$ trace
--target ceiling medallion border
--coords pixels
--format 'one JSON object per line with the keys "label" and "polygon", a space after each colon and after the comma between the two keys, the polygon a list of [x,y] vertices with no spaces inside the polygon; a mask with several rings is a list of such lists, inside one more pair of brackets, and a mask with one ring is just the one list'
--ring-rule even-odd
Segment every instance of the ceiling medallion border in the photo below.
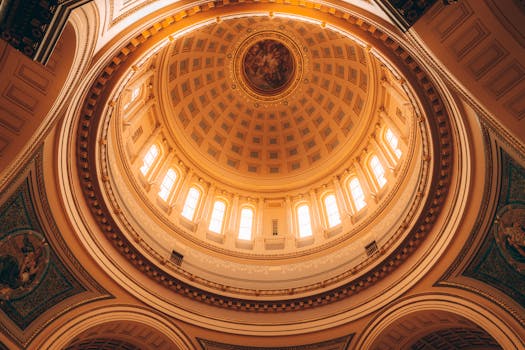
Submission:
{"label": "ceiling medallion border", "polygon": [[[422,215],[418,218],[409,234],[393,253],[384,259],[380,265],[373,268],[362,276],[333,289],[305,297],[294,298],[295,290],[289,290],[288,296],[281,295],[281,300],[255,300],[230,297],[207,291],[189,284],[169,274],[144,257],[136,248],[119,230],[113,216],[119,213],[119,208],[109,209],[104,202],[99,183],[109,181],[104,175],[99,179],[96,167],[96,155],[89,150],[100,140],[96,139],[98,123],[113,76],[128,58],[152,37],[159,32],[197,13],[208,11],[222,13],[216,9],[228,9],[241,5],[244,12],[251,1],[242,4],[221,2],[209,2],[178,12],[156,23],[135,37],[116,54],[95,80],[91,87],[81,112],[76,143],[77,147],[77,163],[81,186],[90,209],[101,230],[123,256],[139,270],[163,286],[185,297],[208,304],[228,309],[258,312],[282,312],[299,310],[328,304],[355,294],[372,285],[395,269],[414,252],[429,232],[442,208],[447,193],[452,171],[452,155],[451,128],[446,110],[431,80],[405,49],[390,36],[364,20],[336,8],[307,1],[303,5],[281,4],[277,5],[264,0],[268,7],[277,6],[280,10],[297,7],[317,13],[317,17],[328,18],[343,26],[350,26],[366,35],[368,39],[386,51],[390,51],[391,55],[413,80],[413,85],[418,86],[419,96],[425,103],[428,124],[436,136],[432,183],[427,200],[423,207]],[[319,283],[319,288],[324,288],[328,283],[324,281]],[[261,291],[254,291],[254,296],[259,296]],[[430,161],[429,155],[425,155],[425,161]],[[426,122],[421,116],[418,122]]]}
{"label": "ceiling medallion border", "polygon": [[[299,39],[292,36],[291,33],[285,33],[285,25],[280,25],[277,29],[273,26],[267,25],[247,28],[243,36],[234,44],[231,52],[226,55],[229,61],[229,77],[232,89],[240,92],[244,98],[252,103],[255,108],[267,106],[284,105],[288,104],[287,98],[301,87],[302,82],[308,82],[306,68],[310,59],[308,55],[308,50],[306,46],[301,43]],[[252,48],[259,43],[270,40],[283,45],[288,51],[293,62],[292,73],[286,82],[279,88],[267,93],[254,87],[246,73],[246,58]],[[271,55],[265,55],[271,59]]]}

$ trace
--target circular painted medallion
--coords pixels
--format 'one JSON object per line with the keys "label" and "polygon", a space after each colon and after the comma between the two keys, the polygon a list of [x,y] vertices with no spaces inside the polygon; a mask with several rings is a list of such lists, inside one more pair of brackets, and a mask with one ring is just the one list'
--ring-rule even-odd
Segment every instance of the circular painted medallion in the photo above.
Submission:
{"label": "circular painted medallion", "polygon": [[254,107],[271,106],[288,103],[287,99],[295,92],[300,90],[300,82],[309,80],[305,77],[305,69],[308,65],[309,60],[306,55],[307,50],[299,44],[300,40],[290,32],[284,33],[285,27],[273,28],[260,27],[248,28],[232,46],[232,52],[226,56],[230,59],[230,69],[229,74],[232,89],[237,89],[242,96],[252,102]]}
{"label": "circular painted medallion", "polygon": [[49,260],[49,247],[44,238],[37,232],[29,230],[23,230],[5,236],[0,242],[0,300],[17,299],[31,292],[40,282],[47,268]]}
{"label": "circular painted medallion", "polygon": [[515,268],[520,273],[525,274],[525,205],[512,204],[502,208],[498,214],[498,220],[494,223],[496,240],[501,251],[507,262]]}
{"label": "circular painted medallion", "polygon": [[272,95],[281,91],[288,86],[293,76],[295,66],[293,57],[290,51],[282,42],[271,39],[265,39],[256,42],[250,46],[244,55],[243,60],[243,74],[249,87],[261,94]]}

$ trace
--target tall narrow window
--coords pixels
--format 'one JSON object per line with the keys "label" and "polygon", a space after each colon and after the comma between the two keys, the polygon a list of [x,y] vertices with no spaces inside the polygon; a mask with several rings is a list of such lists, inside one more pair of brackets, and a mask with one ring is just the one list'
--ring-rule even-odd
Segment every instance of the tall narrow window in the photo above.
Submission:
{"label": "tall narrow window", "polygon": [[398,148],[398,139],[396,135],[394,134],[390,128],[388,128],[385,133],[385,139],[389,146],[392,151],[393,151],[397,158],[401,158],[402,153],[401,149]]}
{"label": "tall narrow window", "polygon": [[195,187],[191,187],[186,198],[183,209],[181,215],[189,220],[193,220],[194,216],[198,203],[200,195],[200,191],[196,188]]}
{"label": "tall narrow window", "polygon": [[251,240],[252,233],[253,217],[253,210],[249,208],[243,208],[241,211],[239,230],[238,238],[244,240]]}
{"label": "tall narrow window", "polygon": [[131,97],[131,100],[132,102],[136,100],[140,93],[141,89],[141,88],[142,87],[138,86],[132,89]]}
{"label": "tall narrow window", "polygon": [[327,216],[328,221],[328,225],[330,228],[340,224],[341,222],[340,216],[337,204],[335,195],[334,194],[330,194],[325,197],[324,200],[325,209]]}
{"label": "tall narrow window", "polygon": [[221,233],[225,214],[226,206],[224,202],[222,201],[215,201],[213,208],[211,217],[208,229],[213,232],[217,233]]}
{"label": "tall narrow window", "polygon": [[149,149],[143,159],[143,164],[140,169],[143,175],[147,175],[147,174],[151,168],[157,158],[159,154],[159,147],[155,144],[153,144]]}
{"label": "tall narrow window", "polygon": [[299,232],[299,236],[300,238],[312,236],[312,230],[310,217],[308,205],[304,204],[305,205],[302,205],[297,208],[297,212]]}
{"label": "tall narrow window", "polygon": [[170,168],[167,172],[160,186],[160,190],[158,193],[159,197],[165,201],[167,201],[168,198],[171,193],[172,190],[174,185],[177,178],[177,174],[174,169]]}
{"label": "tall narrow window", "polygon": [[370,166],[378,184],[381,189],[386,183],[385,172],[385,171],[377,156],[375,156],[375,155],[371,157],[370,162]]}
{"label": "tall narrow window", "polygon": [[357,211],[361,210],[362,208],[366,206],[365,198],[363,190],[359,181],[357,178],[353,178],[350,182],[349,185],[350,191],[355,207]]}
{"label": "tall narrow window", "polygon": [[136,86],[138,87],[133,88],[131,92],[129,101],[124,105],[124,109],[127,109],[137,98],[140,94],[141,88],[141,86]]}

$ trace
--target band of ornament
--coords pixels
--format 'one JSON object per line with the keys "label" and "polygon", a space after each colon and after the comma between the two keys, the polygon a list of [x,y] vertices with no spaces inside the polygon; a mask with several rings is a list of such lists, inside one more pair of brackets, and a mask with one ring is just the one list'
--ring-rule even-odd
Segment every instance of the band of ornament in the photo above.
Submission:
{"label": "band of ornament", "polygon": [[[241,6],[244,12],[252,1],[246,1],[241,4],[225,2],[210,2],[201,4],[189,10],[181,11],[158,22],[134,38],[116,54],[103,70],[92,86],[84,105],[79,123],[77,139],[78,168],[82,188],[93,215],[100,228],[120,253],[138,269],[158,283],[185,297],[219,307],[237,310],[247,310],[255,312],[284,312],[310,308],[331,303],[355,294],[374,284],[379,280],[388,275],[406,260],[417,248],[428,234],[441,210],[447,193],[452,171],[452,148],[451,129],[446,109],[434,84],[419,65],[402,46],[392,37],[361,18],[356,17],[337,8],[306,1],[300,5],[286,4],[273,4],[266,0],[257,1],[257,5],[265,2],[270,10],[277,5],[280,11],[288,9],[292,14],[298,6],[305,11],[326,18],[330,18],[361,33],[372,43],[383,50],[391,53],[390,58],[409,76],[425,106],[426,121],[436,138],[430,189],[422,213],[407,236],[391,254],[379,265],[355,279],[331,290],[304,297],[294,298],[294,289],[288,290],[287,295],[271,293],[277,300],[255,300],[247,298],[233,298],[219,294],[219,286],[209,286],[218,292],[211,292],[189,284],[162,270],[141,253],[120,231],[113,218],[113,214],[104,201],[96,168],[96,154],[91,151],[95,149],[97,128],[105,102],[103,97],[113,86],[116,74],[125,61],[133,57],[133,53],[159,32],[165,31],[169,34],[170,27],[197,13],[208,12],[211,19],[228,11],[234,12],[236,6]],[[264,291],[252,290],[254,296],[264,296]],[[326,286],[326,282],[319,282],[321,288]]]}

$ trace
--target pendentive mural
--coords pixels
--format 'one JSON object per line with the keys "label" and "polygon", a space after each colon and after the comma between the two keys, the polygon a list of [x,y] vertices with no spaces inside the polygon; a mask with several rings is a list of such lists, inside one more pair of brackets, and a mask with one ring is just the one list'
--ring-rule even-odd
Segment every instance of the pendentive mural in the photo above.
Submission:
{"label": "pendentive mural", "polygon": [[5,235],[0,242],[0,300],[7,300],[20,298],[29,293],[40,283],[47,269],[50,252],[49,247],[43,236],[36,231],[28,230],[21,230],[9,235]]}
{"label": "pendentive mural", "polygon": [[0,320],[0,331],[10,336],[21,348],[25,348],[34,335],[43,329],[43,326],[73,307],[98,300],[112,297],[86,272],[72,255],[53,218],[52,211],[45,194],[42,151],[41,149],[0,196]]}
{"label": "pendentive mural", "polygon": [[482,281],[510,296],[520,304],[525,306],[525,191],[525,169],[505,152],[501,151],[501,189],[495,214],[484,241],[473,260],[462,275]]}
{"label": "pendentive mural", "polygon": [[0,208],[0,253],[0,310],[4,313],[22,330],[26,328],[40,315],[53,306],[70,297],[86,290],[64,265],[49,246],[47,242],[31,199],[29,179],[28,178]]}

